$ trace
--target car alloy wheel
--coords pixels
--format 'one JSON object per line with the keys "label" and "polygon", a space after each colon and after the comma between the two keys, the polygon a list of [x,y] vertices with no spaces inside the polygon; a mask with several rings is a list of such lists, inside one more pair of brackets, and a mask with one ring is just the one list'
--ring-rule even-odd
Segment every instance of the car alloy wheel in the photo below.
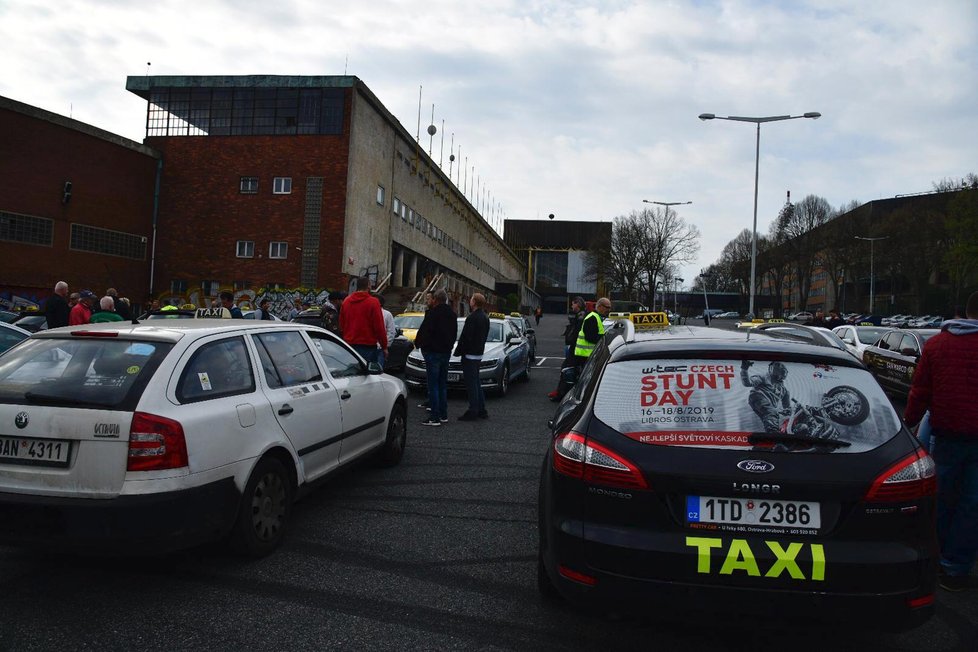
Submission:
{"label": "car alloy wheel", "polygon": [[231,539],[232,547],[249,556],[260,557],[268,554],[278,546],[284,537],[292,507],[293,491],[291,478],[282,462],[273,457],[266,457],[257,464],[249,479],[244,492]]}

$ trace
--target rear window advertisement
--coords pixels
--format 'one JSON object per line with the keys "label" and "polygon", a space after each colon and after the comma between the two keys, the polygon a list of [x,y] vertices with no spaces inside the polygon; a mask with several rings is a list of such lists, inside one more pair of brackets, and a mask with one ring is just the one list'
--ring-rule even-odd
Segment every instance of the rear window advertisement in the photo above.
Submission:
{"label": "rear window advertisement", "polygon": [[893,437],[902,426],[886,395],[867,371],[812,362],[685,360],[634,360],[608,364],[598,389],[594,412],[601,421],[636,441],[652,445],[767,450],[806,450],[856,453],[873,449]]}

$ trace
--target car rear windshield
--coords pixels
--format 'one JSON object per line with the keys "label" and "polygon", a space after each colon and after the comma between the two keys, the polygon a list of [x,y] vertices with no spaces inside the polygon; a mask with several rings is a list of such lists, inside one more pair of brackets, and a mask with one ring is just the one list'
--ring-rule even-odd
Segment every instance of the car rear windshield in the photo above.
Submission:
{"label": "car rear windshield", "polygon": [[598,387],[594,410],[597,418],[630,438],[652,445],[739,449],[784,449],[788,450],[855,453],[872,450],[898,434],[902,425],[890,402],[872,376],[864,369],[803,362],[733,360],[658,359],[654,360],[629,360],[608,364]]}
{"label": "car rear windshield", "polygon": [[172,346],[166,343],[125,340],[106,337],[92,338],[50,339],[31,339],[0,357],[0,403],[22,403],[68,407],[87,407],[133,409],[145,384]]}

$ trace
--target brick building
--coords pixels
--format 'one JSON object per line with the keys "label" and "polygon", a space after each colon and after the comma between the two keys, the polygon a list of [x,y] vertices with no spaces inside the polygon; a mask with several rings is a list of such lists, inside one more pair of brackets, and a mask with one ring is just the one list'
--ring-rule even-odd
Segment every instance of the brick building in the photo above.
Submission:
{"label": "brick building", "polygon": [[443,171],[359,79],[352,77],[217,76],[213,77],[129,77],[126,88],[147,100],[147,145],[160,152],[163,158],[154,292],[202,303],[225,287],[242,293],[264,288],[347,289],[352,277],[367,274],[380,281],[388,277],[391,288],[418,288],[440,273],[443,285],[461,302],[476,290],[493,297],[497,282],[522,279],[522,263]]}
{"label": "brick building", "polygon": [[160,154],[146,146],[65,117],[0,96],[0,306],[42,304],[60,279],[68,282],[72,292],[87,288],[101,295],[109,286],[135,301],[142,301],[149,291],[149,267],[154,218],[154,193]]}

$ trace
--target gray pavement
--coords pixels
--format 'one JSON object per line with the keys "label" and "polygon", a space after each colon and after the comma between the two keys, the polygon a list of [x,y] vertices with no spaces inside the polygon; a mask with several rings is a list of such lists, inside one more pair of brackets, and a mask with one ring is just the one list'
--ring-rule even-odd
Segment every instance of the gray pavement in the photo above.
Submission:
{"label": "gray pavement", "polygon": [[418,425],[426,413],[415,406],[424,397],[412,394],[407,452],[400,467],[384,470],[361,466],[343,472],[296,505],[292,532],[279,552],[255,562],[230,556],[215,546],[164,557],[92,559],[0,548],[0,650],[67,649],[77,650],[294,649],[377,650],[730,650],[789,649],[967,651],[978,649],[978,591],[938,595],[938,615],[923,627],[900,635],[827,627],[786,631],[760,617],[742,625],[719,624],[714,613],[689,614],[682,622],[667,613],[654,613],[642,619],[621,620],[540,601],[535,588],[537,483],[553,405],[544,397],[555,385],[562,352],[562,316],[545,315],[538,329],[538,362],[529,384],[515,383],[508,398],[489,398],[489,421],[456,422],[466,405],[463,393],[450,395],[450,424],[432,430]]}

